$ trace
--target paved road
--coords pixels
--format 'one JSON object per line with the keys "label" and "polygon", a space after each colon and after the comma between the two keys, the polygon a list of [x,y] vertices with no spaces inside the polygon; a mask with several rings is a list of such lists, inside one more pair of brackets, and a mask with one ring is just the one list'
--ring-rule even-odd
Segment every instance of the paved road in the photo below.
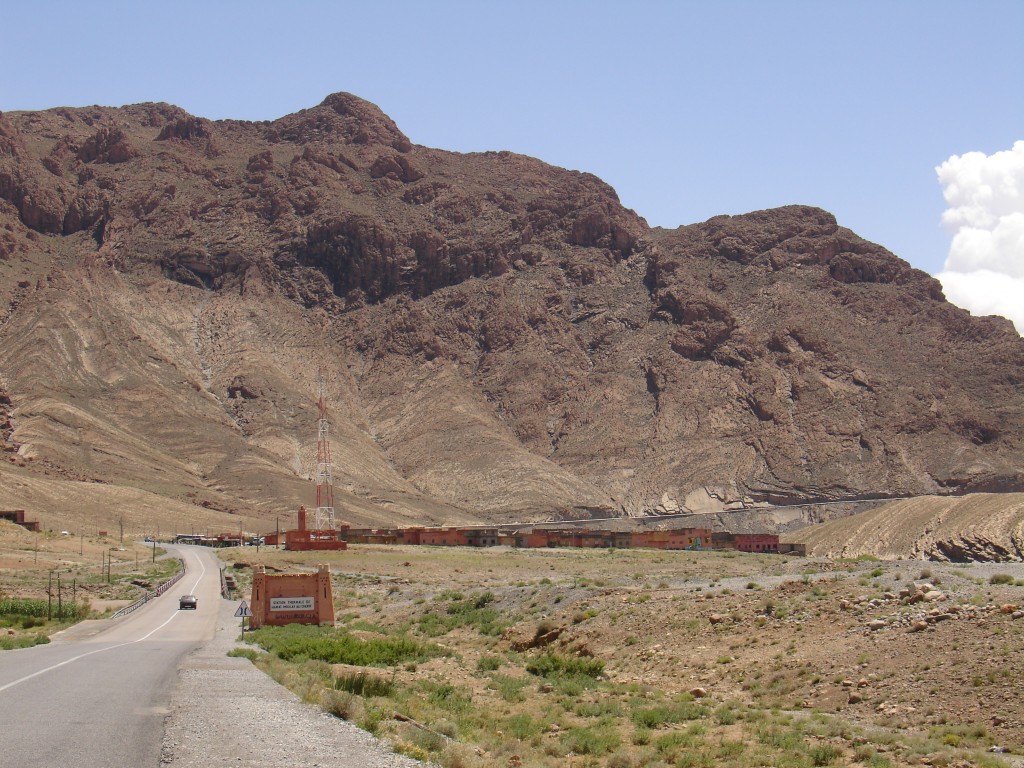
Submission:
{"label": "paved road", "polygon": [[[168,547],[186,561],[187,574],[171,590],[124,619],[113,622],[85,622],[44,646],[0,653],[0,764],[29,768],[156,768],[160,762],[164,718],[177,677],[177,667],[185,654],[212,638],[220,604],[217,560],[209,549],[193,547]],[[198,611],[178,611],[178,596],[187,592],[198,595]]]}

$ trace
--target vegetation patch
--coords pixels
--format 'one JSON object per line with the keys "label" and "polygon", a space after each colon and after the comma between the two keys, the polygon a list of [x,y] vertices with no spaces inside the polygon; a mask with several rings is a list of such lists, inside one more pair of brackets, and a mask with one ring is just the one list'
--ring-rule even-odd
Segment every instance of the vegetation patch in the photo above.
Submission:
{"label": "vegetation patch", "polygon": [[355,637],[343,629],[293,624],[280,627],[264,627],[247,634],[245,641],[261,646],[265,650],[286,661],[318,660],[333,664],[346,664],[356,666],[390,666],[407,662],[424,661],[448,653],[436,644],[423,643],[407,637],[391,637],[364,639]]}
{"label": "vegetation patch", "polygon": [[430,610],[420,616],[417,623],[420,631],[429,637],[436,637],[444,635],[459,627],[474,627],[482,634],[488,636],[500,635],[512,623],[502,618],[498,610],[490,605],[496,599],[492,592],[487,591],[466,597],[457,592],[446,592],[439,596],[447,605]]}
{"label": "vegetation patch", "polygon": [[550,652],[531,659],[526,665],[526,670],[531,674],[546,678],[554,678],[577,677],[596,679],[602,675],[605,665],[603,661],[587,657],[574,657]]}

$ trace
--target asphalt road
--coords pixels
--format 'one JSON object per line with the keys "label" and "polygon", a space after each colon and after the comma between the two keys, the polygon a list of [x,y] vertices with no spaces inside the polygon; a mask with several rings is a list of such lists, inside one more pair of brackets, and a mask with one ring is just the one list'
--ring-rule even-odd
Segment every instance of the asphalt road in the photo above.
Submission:
{"label": "asphalt road", "polygon": [[[167,547],[186,561],[186,576],[165,594],[117,622],[86,622],[55,638],[49,645],[0,653],[0,765],[24,768],[142,768],[159,766],[164,718],[177,677],[177,668],[184,655],[213,637],[220,602],[217,561],[210,550],[197,547]],[[178,597],[189,592],[198,596],[197,611],[178,611]]]}

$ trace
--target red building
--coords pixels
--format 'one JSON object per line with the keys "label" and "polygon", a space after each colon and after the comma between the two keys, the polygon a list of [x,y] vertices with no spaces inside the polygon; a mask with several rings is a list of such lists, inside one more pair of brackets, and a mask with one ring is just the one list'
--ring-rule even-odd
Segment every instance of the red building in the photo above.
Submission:
{"label": "red building", "polygon": [[758,533],[754,534],[744,534],[736,533],[734,539],[734,546],[737,551],[767,553],[779,553],[779,536],[776,534]]}
{"label": "red building", "polygon": [[425,528],[421,534],[421,543],[425,545],[444,546],[468,546],[468,541],[465,530],[457,528]]}
{"label": "red building", "polygon": [[330,529],[316,530],[307,528],[306,511],[305,506],[300,506],[298,513],[298,529],[285,531],[285,549],[292,551],[331,550],[347,550],[347,543],[344,538],[347,534],[347,525],[339,529]]}

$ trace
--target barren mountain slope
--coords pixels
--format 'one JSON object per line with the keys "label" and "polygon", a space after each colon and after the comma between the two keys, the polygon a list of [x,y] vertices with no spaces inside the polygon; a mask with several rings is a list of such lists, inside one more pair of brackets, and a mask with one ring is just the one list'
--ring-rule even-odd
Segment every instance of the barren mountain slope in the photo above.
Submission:
{"label": "barren mountain slope", "polygon": [[928,496],[891,502],[874,509],[845,518],[798,530],[787,535],[786,539],[808,543],[808,554],[831,557],[852,557],[871,555],[884,559],[918,559],[963,561],[974,560],[1024,560],[1024,493],[990,494],[983,493],[959,497],[940,497]]}
{"label": "barren mountain slope", "polygon": [[9,471],[139,488],[186,502],[266,518],[312,500],[317,368],[327,372],[341,515],[355,523],[491,520],[715,508],[756,499],[820,499],[1023,487],[1024,476],[1024,341],[1000,318],[975,318],[945,302],[936,281],[841,227],[823,210],[797,206],[711,221],[673,231],[651,230],[598,179],[505,152],[461,155],[413,145],[379,109],[348,94],[334,94],[314,108],[270,122],[206,121],[163,103],[0,115],[0,297],[8,308],[0,333],[0,382],[10,402]]}

